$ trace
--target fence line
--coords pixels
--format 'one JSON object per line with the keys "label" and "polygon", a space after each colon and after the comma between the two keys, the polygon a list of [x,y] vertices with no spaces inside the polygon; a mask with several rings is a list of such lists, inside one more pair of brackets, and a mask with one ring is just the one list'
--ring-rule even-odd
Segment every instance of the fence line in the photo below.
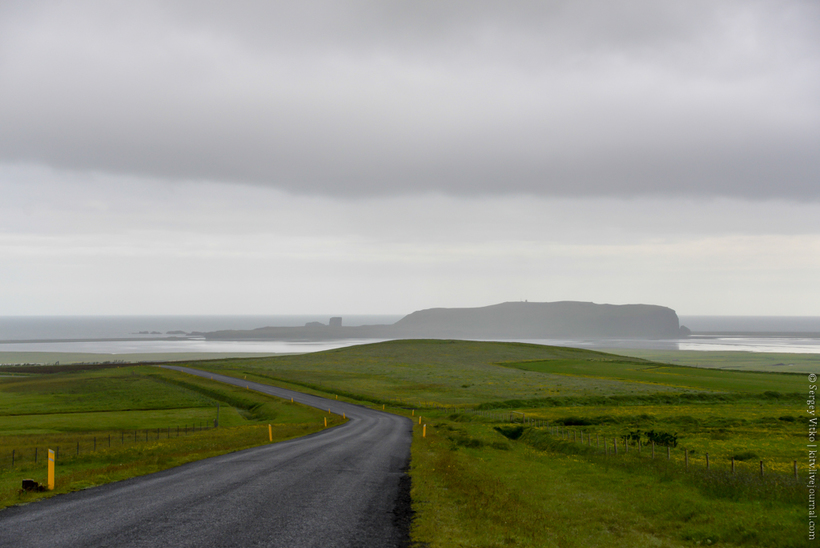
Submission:
{"label": "fence line", "polygon": [[[576,444],[584,445],[583,430],[572,429],[572,441],[568,429],[551,424],[545,420],[527,416],[522,412],[502,412],[490,410],[484,410],[452,408],[452,412],[472,414],[507,422],[516,423],[536,428],[546,428],[548,433],[565,441],[570,441]],[[630,440],[629,436],[612,436],[609,443],[607,437],[603,437],[603,451],[601,447],[599,433],[595,432],[596,443],[595,448],[601,455],[608,457],[619,455],[618,438],[622,440],[621,452],[625,455],[629,453],[630,441],[634,441],[639,456],[642,456],[642,444],[640,440]],[[683,466],[685,471],[689,471],[690,454],[689,449],[683,448]],[[763,458],[757,464],[758,471],[756,475],[762,478],[766,475],[766,469]],[[792,463],[792,474],[795,481],[799,481],[799,472],[796,459]],[[730,474],[735,475],[738,471],[735,457],[730,457]],[[705,453],[705,471],[713,472],[710,460],[709,453]],[[673,461],[671,447],[667,444],[661,446],[666,448],[666,460]],[[651,441],[651,460],[656,459],[655,442]],[[591,434],[587,434],[587,446],[591,448]],[[580,432],[580,442],[577,436],[577,432]],[[643,447],[650,446],[649,441]]]}
{"label": "fence line", "polygon": [[[98,451],[98,439],[101,450],[118,446],[122,447],[129,443],[142,443],[164,439],[178,438],[213,428],[207,421],[186,425],[181,426],[147,429],[127,430],[119,430],[102,435],[82,434],[51,434],[66,440],[53,443],[36,443],[32,445],[24,444],[20,447],[12,448],[9,454],[0,460],[0,466],[5,467],[9,465],[13,468],[19,465],[32,463],[36,464],[43,459],[46,453],[47,446],[55,447],[55,457],[59,458],[63,448],[63,457],[76,457],[82,454],[86,454]],[[121,440],[115,440],[118,432]]]}

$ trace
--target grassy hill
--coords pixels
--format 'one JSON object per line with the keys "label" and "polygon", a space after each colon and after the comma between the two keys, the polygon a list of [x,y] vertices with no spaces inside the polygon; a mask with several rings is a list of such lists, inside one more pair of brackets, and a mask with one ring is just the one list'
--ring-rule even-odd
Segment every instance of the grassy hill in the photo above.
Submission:
{"label": "grassy hill", "polygon": [[570,398],[576,403],[582,403],[584,398],[608,397],[613,401],[686,394],[703,396],[729,393],[761,395],[765,392],[794,393],[803,389],[802,376],[784,374],[754,373],[748,374],[671,365],[589,350],[518,343],[439,340],[403,340],[364,345],[300,355],[203,362],[200,366],[226,369],[326,391],[349,394],[376,402],[398,403],[415,406],[470,406],[511,400],[538,405],[544,401]]}

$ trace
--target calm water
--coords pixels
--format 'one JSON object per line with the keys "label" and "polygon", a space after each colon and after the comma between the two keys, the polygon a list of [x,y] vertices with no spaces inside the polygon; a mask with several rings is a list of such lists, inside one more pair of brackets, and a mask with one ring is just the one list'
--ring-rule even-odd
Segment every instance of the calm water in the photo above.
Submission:
{"label": "calm water", "polygon": [[[317,351],[377,341],[371,340],[350,340],[311,342],[268,341],[142,340],[161,335],[136,335],[141,331],[156,332],[164,336],[170,331],[213,331],[223,329],[250,329],[267,326],[299,326],[313,320],[327,323],[330,315],[279,316],[68,316],[0,317],[0,341],[21,341],[0,343],[0,352],[81,352],[115,354],[183,352],[225,352],[296,353]],[[720,350],[763,352],[820,353],[820,317],[775,317],[681,316],[681,323],[696,331],[711,331],[715,333],[682,340],[561,340],[557,339],[521,340],[525,342],[596,349],[608,348],[715,351]],[[393,324],[402,315],[340,315],[345,325]],[[791,337],[719,335],[720,332],[808,332],[815,336]],[[104,338],[131,338],[126,341],[58,342],[24,342],[48,339],[99,339]]]}
{"label": "calm water", "polygon": [[[58,339],[84,339],[157,337],[158,335],[138,335],[143,331],[159,333],[164,336],[170,331],[201,332],[235,329],[243,330],[271,326],[303,326],[306,322],[318,321],[327,324],[331,315],[244,315],[206,316],[180,315],[176,316],[0,316],[0,341]],[[336,314],[343,318],[343,325],[353,326],[396,323],[403,315],[352,315]]]}

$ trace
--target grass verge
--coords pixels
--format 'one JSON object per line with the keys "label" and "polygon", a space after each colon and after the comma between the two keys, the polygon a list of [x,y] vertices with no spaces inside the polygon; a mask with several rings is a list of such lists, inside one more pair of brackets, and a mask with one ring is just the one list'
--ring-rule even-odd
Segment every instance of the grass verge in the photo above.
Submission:
{"label": "grass verge", "polygon": [[413,445],[411,467],[415,521],[411,535],[418,546],[441,547],[495,547],[510,546],[533,547],[607,547],[719,545],[785,547],[807,546],[803,505],[791,499],[779,500],[760,492],[758,497],[726,497],[689,478],[646,467],[629,467],[543,444],[509,440],[486,424],[461,416],[454,420],[440,416],[426,419],[430,422],[425,439],[417,432]]}

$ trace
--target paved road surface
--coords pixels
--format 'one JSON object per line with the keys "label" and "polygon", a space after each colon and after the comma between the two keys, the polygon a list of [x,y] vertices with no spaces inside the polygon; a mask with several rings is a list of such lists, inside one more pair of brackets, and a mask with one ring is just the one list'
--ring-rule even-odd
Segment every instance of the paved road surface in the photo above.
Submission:
{"label": "paved road surface", "polygon": [[[199,461],[157,473],[55,497],[43,501],[0,511],[0,547],[259,547],[400,547],[406,542],[409,522],[409,481],[403,472],[408,463],[413,426],[409,419],[333,400],[213,374],[214,379],[243,386],[338,413],[346,413],[349,423],[304,437]],[[213,375],[190,369],[167,367],[207,377]]]}

